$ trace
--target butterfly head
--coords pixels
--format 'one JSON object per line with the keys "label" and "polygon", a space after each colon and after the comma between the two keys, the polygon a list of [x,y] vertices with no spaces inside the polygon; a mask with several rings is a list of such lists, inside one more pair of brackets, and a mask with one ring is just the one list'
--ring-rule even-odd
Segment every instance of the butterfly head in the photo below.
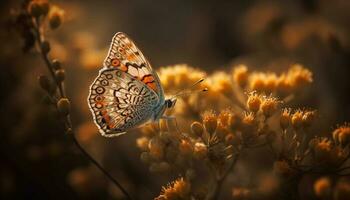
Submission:
{"label": "butterfly head", "polygon": [[167,107],[169,109],[174,107],[176,103],[177,99],[176,98],[173,98],[165,100],[166,109]]}

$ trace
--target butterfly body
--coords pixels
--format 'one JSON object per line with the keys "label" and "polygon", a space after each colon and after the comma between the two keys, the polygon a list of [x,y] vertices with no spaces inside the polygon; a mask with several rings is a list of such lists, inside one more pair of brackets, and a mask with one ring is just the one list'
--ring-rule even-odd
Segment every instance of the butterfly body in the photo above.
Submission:
{"label": "butterfly body", "polygon": [[117,136],[123,134],[130,129],[138,126],[150,120],[156,121],[163,117],[165,110],[175,105],[176,99],[169,99],[165,100],[163,89],[161,86],[159,78],[157,74],[151,67],[149,63],[136,46],[132,40],[127,37],[124,33],[117,33],[113,38],[108,55],[103,64],[103,68],[100,71],[97,77],[90,87],[90,93],[88,99],[88,103],[94,119],[95,123],[98,127],[100,132],[103,136],[110,137]]}

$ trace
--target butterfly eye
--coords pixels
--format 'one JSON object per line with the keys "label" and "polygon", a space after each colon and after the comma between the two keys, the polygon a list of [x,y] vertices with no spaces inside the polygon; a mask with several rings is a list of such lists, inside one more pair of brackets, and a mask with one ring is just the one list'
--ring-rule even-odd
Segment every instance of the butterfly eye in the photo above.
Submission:
{"label": "butterfly eye", "polygon": [[112,62],[112,66],[116,67],[119,66],[120,62],[118,59],[113,59]]}

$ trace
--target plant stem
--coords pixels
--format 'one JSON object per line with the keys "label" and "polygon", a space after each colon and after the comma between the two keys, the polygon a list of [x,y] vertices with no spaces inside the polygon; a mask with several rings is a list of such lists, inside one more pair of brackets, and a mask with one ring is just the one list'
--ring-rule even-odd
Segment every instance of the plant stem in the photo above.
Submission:
{"label": "plant stem", "polygon": [[[114,183],[114,185],[118,187],[128,200],[132,200],[131,196],[128,193],[118,181],[110,175],[108,171],[103,168],[89,153],[84,149],[78,141],[75,134],[72,129],[72,125],[70,117],[70,115],[66,115],[64,118],[64,122],[66,127],[66,131],[68,134],[68,132],[72,134],[74,143],[78,148],[86,157],[91,162],[108,178]],[[40,19],[38,18],[34,18],[33,21],[34,26],[33,28],[39,48],[40,53],[49,71],[52,78],[55,82],[58,88],[60,98],[65,98],[66,96],[63,82],[60,82],[57,78],[53,67],[47,54],[43,50],[42,45],[41,45],[44,40],[44,34],[41,32],[40,27]]]}
{"label": "plant stem", "polygon": [[240,155],[240,151],[238,151],[238,152],[230,164],[230,166],[228,168],[221,177],[216,178],[214,186],[214,189],[212,189],[212,192],[211,192],[207,195],[206,200],[217,200],[219,197],[220,191],[223,183],[226,179],[228,175],[231,171],[237,162]]}

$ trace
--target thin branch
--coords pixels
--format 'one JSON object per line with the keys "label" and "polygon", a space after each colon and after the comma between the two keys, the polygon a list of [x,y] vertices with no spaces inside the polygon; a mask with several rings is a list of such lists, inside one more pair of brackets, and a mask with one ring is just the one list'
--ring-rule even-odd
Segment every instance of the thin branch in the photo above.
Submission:
{"label": "thin branch", "polygon": [[[57,87],[58,87],[59,93],[60,98],[65,98],[66,96],[63,82],[59,81],[55,73],[54,69],[46,52],[45,53],[41,44],[45,41],[44,39],[44,35],[40,29],[40,19],[38,18],[33,18],[33,23],[34,25],[33,30],[35,34],[36,40],[38,44],[40,53],[43,59],[52,78],[55,82]],[[132,200],[131,196],[128,193],[118,181],[109,174],[109,172],[104,169],[86,150],[81,146],[76,137],[76,136],[72,130],[72,125],[70,117],[70,115],[69,114],[64,117],[64,123],[66,128],[66,132],[72,134],[74,143],[78,148],[89,160],[91,162],[108,178],[118,187],[128,200]]]}

